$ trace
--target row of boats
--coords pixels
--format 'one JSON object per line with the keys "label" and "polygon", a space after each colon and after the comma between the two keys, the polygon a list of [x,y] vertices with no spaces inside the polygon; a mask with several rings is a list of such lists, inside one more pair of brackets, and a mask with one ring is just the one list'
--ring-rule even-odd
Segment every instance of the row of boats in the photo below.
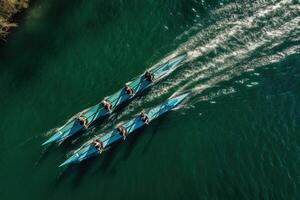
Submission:
{"label": "row of boats", "polygon": [[[107,97],[101,102],[85,110],[75,117],[70,120],[61,127],[57,129],[51,137],[42,144],[44,146],[53,143],[61,143],[72,136],[78,135],[86,129],[94,124],[97,120],[108,116],[116,110],[123,103],[127,102],[155,84],[175,70],[179,64],[187,57],[187,54],[183,54],[172,59],[162,64],[155,66],[131,82],[125,84],[124,88],[121,89],[115,93]],[[171,97],[164,102],[135,116],[130,120],[118,126],[109,132],[96,137],[94,140],[84,145],[72,154],[67,160],[62,163],[59,167],[71,164],[72,163],[78,163],[88,158],[101,154],[106,149],[118,140],[125,139],[136,130],[148,124],[153,120],[157,118],[161,115],[171,110],[181,103],[189,94],[185,93],[175,97]]]}

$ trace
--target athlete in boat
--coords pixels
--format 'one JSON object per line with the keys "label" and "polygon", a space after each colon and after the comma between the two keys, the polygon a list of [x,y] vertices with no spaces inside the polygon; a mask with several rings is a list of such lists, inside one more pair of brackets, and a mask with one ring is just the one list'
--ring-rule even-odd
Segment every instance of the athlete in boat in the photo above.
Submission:
{"label": "athlete in boat", "polygon": [[105,97],[102,102],[103,107],[111,113],[112,111],[112,103],[107,99],[109,98]]}
{"label": "athlete in boat", "polygon": [[152,74],[148,71],[146,71],[144,75],[145,79],[150,82],[153,82],[154,81],[154,77],[153,74]]}
{"label": "athlete in boat", "polygon": [[124,89],[127,95],[128,93],[129,96],[133,96],[134,94],[132,88],[128,85],[130,84],[126,83]]}
{"label": "athlete in boat", "polygon": [[123,140],[125,140],[128,136],[127,132],[126,134],[126,129],[121,125],[122,126],[118,126],[117,129],[118,133],[123,136]]}
{"label": "athlete in boat", "polygon": [[93,141],[93,144],[97,150],[101,153],[102,153],[104,149],[103,148],[103,143],[98,139],[97,139]]}
{"label": "athlete in boat", "polygon": [[149,125],[150,121],[149,117],[146,115],[144,111],[143,110],[140,114],[140,117],[143,122],[147,125]]}
{"label": "athlete in boat", "polygon": [[82,113],[77,117],[77,119],[82,126],[84,126],[85,130],[86,129],[88,128],[88,120],[84,117]]}

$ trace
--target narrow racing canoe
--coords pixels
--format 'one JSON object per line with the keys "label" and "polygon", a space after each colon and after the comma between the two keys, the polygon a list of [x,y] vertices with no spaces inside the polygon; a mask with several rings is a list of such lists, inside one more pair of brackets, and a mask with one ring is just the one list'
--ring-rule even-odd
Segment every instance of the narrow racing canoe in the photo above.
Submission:
{"label": "narrow racing canoe", "polygon": [[[186,58],[187,54],[183,54],[172,59],[162,64],[153,67],[150,71],[154,75],[154,80],[152,83],[144,78],[144,74],[141,75],[136,79],[130,82],[129,85],[132,89],[134,93],[132,96],[128,95],[123,88],[107,98],[112,104],[112,111],[114,111],[118,106],[127,101],[133,98],[138,94],[150,87],[169,74],[175,70],[180,62],[181,62]],[[57,129],[57,131],[46,141],[41,145],[46,145],[55,142],[61,142],[73,135],[84,129],[84,126],[74,117],[61,127]],[[108,110],[103,107],[101,103],[99,103],[82,112],[82,116],[87,120],[89,125],[98,119],[107,116],[111,114]]]}
{"label": "narrow racing canoe", "polygon": [[[151,124],[151,121],[157,118],[163,114],[173,109],[174,108],[186,98],[189,94],[190,93],[186,93],[176,97],[170,98],[168,100],[161,104],[145,112],[145,113],[149,118]],[[100,154],[99,150],[95,147],[93,142],[89,142],[91,143],[85,145],[78,150],[64,162],[60,165],[59,166],[59,167],[73,163],[78,163],[90,157],[95,156]],[[118,132],[116,127],[115,129],[107,133],[100,137],[101,136],[94,138],[96,139],[102,143],[103,147],[103,149],[105,149],[117,141],[122,139],[122,134],[121,136]],[[145,123],[141,120],[140,116],[136,115],[134,118],[122,124],[122,125],[126,130],[126,134],[131,135],[136,130],[143,126],[145,126]]]}

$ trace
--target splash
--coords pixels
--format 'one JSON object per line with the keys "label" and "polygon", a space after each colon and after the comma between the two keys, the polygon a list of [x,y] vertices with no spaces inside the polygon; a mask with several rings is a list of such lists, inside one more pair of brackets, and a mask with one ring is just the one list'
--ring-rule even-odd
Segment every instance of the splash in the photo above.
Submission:
{"label": "splash", "polygon": [[[176,49],[173,53],[179,53],[183,50],[188,51],[188,58],[185,63],[193,66],[189,69],[185,70],[172,80],[167,82],[153,91],[146,101],[151,101],[167,93],[174,88],[180,88],[176,91],[179,93],[189,88],[193,91],[199,91],[199,88],[205,89],[212,87],[218,83],[230,79],[235,75],[237,76],[242,72],[278,61],[284,57],[298,51],[299,47],[294,46],[285,50],[272,55],[267,53],[289,40],[293,41],[297,40],[294,36],[299,37],[300,32],[299,23],[299,5],[295,5],[290,1],[281,1],[273,5],[264,5],[260,8],[254,7],[257,9],[252,16],[244,17],[239,17],[234,21],[230,21],[220,22],[211,26],[201,31]],[[196,61],[215,51],[219,52],[214,54],[211,59],[207,61]],[[210,35],[210,33],[217,32],[218,36],[204,43],[206,35]],[[259,51],[262,56],[258,59],[251,61],[252,57],[256,57]],[[194,86],[197,90],[190,87],[204,80],[208,81],[199,85]],[[227,8],[222,8],[221,11],[215,11],[219,14],[227,12]],[[217,51],[222,48],[224,51]],[[250,60],[250,64],[245,63]]]}
{"label": "splash", "polygon": [[[244,73],[252,71],[259,67],[265,66],[272,63],[277,62],[289,55],[299,52],[299,46],[295,45],[274,53],[274,50],[284,43],[288,41],[294,42],[299,41],[300,29],[299,22],[300,6],[289,0],[270,2],[257,2],[249,4],[229,4],[211,13],[215,17],[213,23],[205,28],[200,22],[192,27],[176,38],[176,40],[180,40],[185,37],[190,38],[184,42],[162,59],[159,63],[164,62],[180,54],[186,52],[188,56],[182,64],[181,71],[174,77],[165,81],[157,86],[155,86],[149,95],[133,101],[125,110],[112,120],[111,124],[131,114],[144,105],[171,93],[179,94],[188,90],[192,92],[196,99],[202,99],[208,97],[202,97],[201,93],[205,90],[211,89],[217,86],[220,82],[227,81]],[[209,99],[211,100],[220,96],[229,94],[235,90],[231,89],[227,93],[220,89],[221,92],[217,91],[217,95],[210,95]],[[245,7],[249,15],[244,14]],[[251,87],[257,85],[255,82]]]}
{"label": "splash", "polygon": [[[229,4],[218,9],[212,12],[210,16],[211,23],[207,25],[203,24],[198,17],[199,22],[189,29],[185,31],[174,40],[178,41],[182,41],[180,45],[157,63],[161,64],[183,53],[187,53],[187,58],[177,68],[180,66],[180,70],[176,70],[175,74],[153,88],[147,95],[134,100],[120,113],[110,115],[108,122],[101,129],[101,133],[134,114],[141,110],[146,105],[164,97],[168,97],[172,94],[177,95],[188,91],[192,93],[186,101],[178,109],[192,109],[194,104],[198,102],[208,101],[212,104],[217,103],[216,98],[238,92],[234,86],[221,87],[221,82],[228,81],[239,76],[244,73],[252,73],[256,76],[260,76],[254,69],[278,62],[288,56],[294,54],[300,51],[300,47],[299,43],[300,37],[300,5],[288,0],[280,1],[263,1],[240,4]],[[246,87],[254,87],[260,83],[249,79],[239,80]],[[84,145],[89,144],[96,136],[92,136]],[[290,46],[286,47],[281,47],[289,41]],[[96,130],[94,132],[97,136],[100,132]]]}

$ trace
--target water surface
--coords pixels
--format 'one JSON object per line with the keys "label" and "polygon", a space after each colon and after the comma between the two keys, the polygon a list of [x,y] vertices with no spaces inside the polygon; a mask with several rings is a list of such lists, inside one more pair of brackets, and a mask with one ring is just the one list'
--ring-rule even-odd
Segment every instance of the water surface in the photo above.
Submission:
{"label": "water surface", "polygon": [[[148,199],[299,199],[300,142],[299,138],[300,58],[300,5],[298,0],[264,1],[208,1],[177,0],[161,1],[145,0],[78,1],[39,0],[34,2],[24,15],[19,26],[1,46],[0,63],[0,104],[2,119],[0,126],[0,199],[7,199]],[[76,113],[98,102],[150,67],[184,52],[188,52],[188,58],[174,73],[154,87],[143,96],[138,98],[78,139],[61,145],[44,148],[40,146],[54,129],[61,125]],[[191,91],[191,98],[179,109],[165,115],[127,140],[114,146],[102,156],[72,167],[63,169],[57,167],[70,153],[96,134],[101,133],[128,119],[143,108],[153,106],[175,93],[186,92]]]}

